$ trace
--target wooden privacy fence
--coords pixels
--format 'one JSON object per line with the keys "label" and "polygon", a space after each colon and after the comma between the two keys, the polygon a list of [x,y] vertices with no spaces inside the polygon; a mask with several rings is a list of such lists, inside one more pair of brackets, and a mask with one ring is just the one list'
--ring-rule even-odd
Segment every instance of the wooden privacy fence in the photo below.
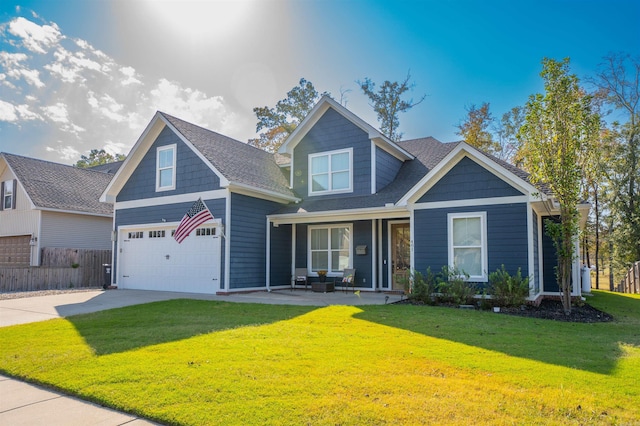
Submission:
{"label": "wooden privacy fence", "polygon": [[102,264],[111,264],[111,250],[95,250],[73,249],[43,248],[41,258],[41,266],[35,267],[0,267],[0,292],[25,291],[90,287],[102,286],[104,282]]}
{"label": "wooden privacy fence", "polygon": [[625,277],[624,277],[616,290],[619,292],[628,293],[635,293],[640,294],[640,261],[634,263],[627,273]]}

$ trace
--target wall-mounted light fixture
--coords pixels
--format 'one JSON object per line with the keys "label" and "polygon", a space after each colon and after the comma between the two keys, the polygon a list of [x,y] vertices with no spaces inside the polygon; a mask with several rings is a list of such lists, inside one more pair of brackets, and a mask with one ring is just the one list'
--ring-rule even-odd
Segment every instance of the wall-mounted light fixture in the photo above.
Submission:
{"label": "wall-mounted light fixture", "polygon": [[37,242],[37,238],[36,236],[32,236],[30,240],[30,244],[31,246],[35,246]]}

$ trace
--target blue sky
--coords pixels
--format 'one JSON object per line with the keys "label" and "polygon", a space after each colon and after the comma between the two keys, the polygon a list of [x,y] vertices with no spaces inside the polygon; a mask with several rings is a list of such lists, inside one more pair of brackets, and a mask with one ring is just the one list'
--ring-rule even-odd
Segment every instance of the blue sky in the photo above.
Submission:
{"label": "blue sky", "polygon": [[94,148],[104,148],[113,153],[127,153],[158,109],[240,140],[254,137],[256,121],[253,106],[272,106],[303,77],[339,99],[342,91],[347,108],[377,128],[376,116],[355,82],[369,76],[376,83],[404,79],[410,69],[416,99],[426,93],[425,101],[400,117],[400,129],[406,139],[431,135],[444,142],[457,140],[456,126],[465,116],[467,107],[489,101],[494,117],[525,103],[529,95],[542,91],[540,73],[542,57],[571,58],[572,71],[582,78],[593,74],[606,54],[620,51],[640,56],[640,2],[636,0],[446,1],[331,1],[239,0],[235,1],[91,0],[24,1],[4,0],[0,6],[0,150],[70,164]]}

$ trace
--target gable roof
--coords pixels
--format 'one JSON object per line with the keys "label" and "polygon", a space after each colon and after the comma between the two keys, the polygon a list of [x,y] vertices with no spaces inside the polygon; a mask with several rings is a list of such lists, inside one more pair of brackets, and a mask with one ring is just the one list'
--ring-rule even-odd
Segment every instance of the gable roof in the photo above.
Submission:
{"label": "gable roof", "polygon": [[369,139],[373,141],[378,146],[403,161],[413,159],[412,155],[386,136],[327,95],[324,95],[316,104],[302,121],[287,138],[279,149],[278,153],[292,155],[295,147],[324,114],[330,107],[368,134]]}
{"label": "gable roof", "polygon": [[105,216],[111,216],[113,211],[113,205],[99,202],[99,197],[114,175],[105,172],[95,171],[7,153],[0,153],[17,179],[24,189],[35,208]]}
{"label": "gable roof", "polygon": [[176,134],[220,179],[220,186],[232,189],[257,193],[287,201],[299,200],[289,188],[289,184],[276,163],[274,155],[240,141],[234,139],[185,121],[165,113],[158,111],[136,143],[117,173],[102,195],[101,199],[112,201],[128,179],[162,129],[166,126]]}

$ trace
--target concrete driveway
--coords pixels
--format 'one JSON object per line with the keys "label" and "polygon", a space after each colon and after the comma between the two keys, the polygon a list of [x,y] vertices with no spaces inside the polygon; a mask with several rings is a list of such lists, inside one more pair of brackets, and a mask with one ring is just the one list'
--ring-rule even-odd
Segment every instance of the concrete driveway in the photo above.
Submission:
{"label": "concrete driveway", "polygon": [[166,300],[184,298],[246,303],[283,304],[314,306],[343,305],[369,305],[391,303],[400,300],[401,295],[366,292],[357,293],[349,292],[315,293],[310,291],[296,290],[281,290],[269,292],[257,292],[220,296],[189,293],[118,289],[108,290],[82,291],[53,295],[0,300],[0,327],[18,324],[28,323],[127,306]]}

